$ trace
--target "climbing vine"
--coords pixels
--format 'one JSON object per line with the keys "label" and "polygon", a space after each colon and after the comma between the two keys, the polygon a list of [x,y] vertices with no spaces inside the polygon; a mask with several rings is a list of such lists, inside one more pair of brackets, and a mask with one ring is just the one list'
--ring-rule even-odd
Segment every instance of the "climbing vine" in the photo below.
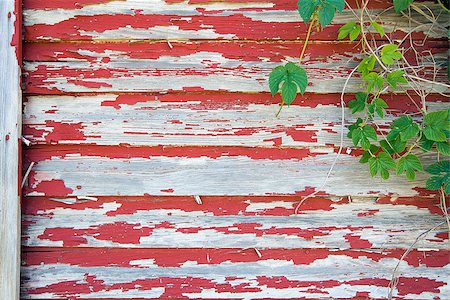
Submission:
{"label": "climbing vine", "polygon": [[[358,42],[363,50],[361,60],[349,76],[362,78],[362,91],[355,94],[354,99],[348,102],[347,106],[354,119],[348,127],[348,136],[355,147],[362,150],[360,162],[367,165],[371,176],[379,176],[383,179],[388,179],[393,174],[404,176],[409,180],[415,180],[417,172],[426,172],[430,175],[425,187],[430,190],[438,190],[443,194],[450,194],[450,162],[448,158],[450,154],[450,108],[436,111],[428,111],[427,106],[428,88],[433,85],[448,89],[450,85],[422,75],[423,67],[419,63],[424,61],[414,46],[412,35],[415,27],[400,40],[393,40],[386,34],[382,17],[374,16],[367,7],[368,0],[356,0],[356,10],[342,0],[298,0],[298,11],[303,21],[309,26],[299,59],[299,64],[289,62],[273,69],[269,76],[269,87],[273,96],[280,92],[282,99],[277,117],[285,104],[289,106],[295,99],[298,93],[303,94],[308,88],[308,73],[301,65],[313,29],[318,30],[330,24],[336,13],[341,13],[346,5],[355,19],[340,27],[336,40],[346,40]],[[380,121],[385,118],[385,111],[390,108],[383,95],[403,91],[418,108],[420,114],[412,115],[404,114],[393,120],[387,130],[380,125]],[[412,0],[393,0],[393,8],[400,17],[406,18],[413,24],[412,11],[429,21],[432,27],[438,27],[437,18],[434,12],[424,4],[416,3]],[[436,152],[436,161],[425,168],[419,152]],[[422,102],[416,103],[410,93],[416,93]],[[442,13],[448,13],[447,7],[440,1]],[[408,52],[412,53],[414,63],[406,56]],[[438,69],[430,51],[427,54],[433,59],[434,69]]]}

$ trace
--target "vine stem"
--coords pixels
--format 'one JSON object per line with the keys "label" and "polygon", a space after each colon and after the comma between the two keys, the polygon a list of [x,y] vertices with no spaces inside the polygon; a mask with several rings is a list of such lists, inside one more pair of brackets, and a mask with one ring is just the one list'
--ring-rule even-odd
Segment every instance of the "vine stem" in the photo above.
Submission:
{"label": "vine stem", "polygon": [[309,41],[312,30],[313,24],[314,24],[314,20],[312,21],[311,21],[309,26],[306,38],[299,58],[299,62],[300,64],[304,56],[306,49],[307,45]]}
{"label": "vine stem", "polygon": [[278,111],[275,116],[276,117],[278,117],[281,112],[284,105],[284,101],[281,101],[281,103]]}
{"label": "vine stem", "polygon": [[[309,25],[307,35],[305,39],[299,59],[299,64],[300,64],[304,56],[310,37],[312,31],[313,23],[314,25],[314,20],[312,20]],[[275,116],[276,117],[278,117],[280,114],[284,105],[285,104],[283,100],[282,100],[278,111]]]}

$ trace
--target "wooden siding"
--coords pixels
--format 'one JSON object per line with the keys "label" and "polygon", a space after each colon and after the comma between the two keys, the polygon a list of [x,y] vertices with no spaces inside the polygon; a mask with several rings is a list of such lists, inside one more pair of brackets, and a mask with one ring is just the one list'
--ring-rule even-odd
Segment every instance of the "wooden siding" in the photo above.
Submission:
{"label": "wooden siding", "polygon": [[[338,28],[352,17],[347,10],[322,32],[316,32],[303,60],[311,80],[308,92],[275,118],[280,97],[271,98],[266,80],[271,69],[286,61],[297,61],[307,27],[299,19],[295,0],[220,1],[198,0],[181,1],[24,0],[24,82],[26,89],[23,119],[24,136],[33,144],[25,150],[24,165],[34,164],[24,189],[22,280],[22,299],[65,299],[240,298],[244,299],[273,298],[386,298],[392,273],[402,254],[422,232],[443,221],[437,195],[422,189],[427,176],[421,175],[411,183],[400,177],[383,183],[379,178],[370,179],[366,166],[358,163],[360,152],[345,138],[342,152],[325,187],[322,183],[339,150],[341,126],[340,92],[347,76],[357,64],[361,49],[357,43],[334,42]],[[448,234],[443,225],[427,235],[400,264],[401,276],[396,295],[402,299],[450,298]],[[412,35],[416,41],[430,34],[426,44],[419,48],[429,65],[420,72],[425,78],[433,76],[432,59],[438,63],[437,78],[445,81],[448,43],[446,30],[421,26]],[[383,134],[392,119],[404,112],[417,112],[417,106],[402,92],[385,96],[391,107],[378,131]],[[410,27],[390,11],[383,13],[386,29],[392,38],[403,38]],[[429,110],[450,106],[443,87],[427,85],[431,93]],[[356,78],[350,81],[344,101],[349,102],[362,83]],[[382,12],[388,6],[385,0],[370,1],[371,10]],[[298,203],[312,192],[319,193],[303,203],[297,216],[294,211]],[[431,155],[421,154],[427,163]],[[345,125],[351,121],[347,111]]]}
{"label": "wooden siding", "polygon": [[0,6],[0,107],[0,299],[19,300],[20,272],[20,238],[21,234],[20,227],[21,216],[20,199],[20,187],[21,177],[20,173],[21,153],[21,116],[22,104],[21,81],[21,58],[22,54],[21,39],[21,8],[20,1],[8,0],[2,0]]}

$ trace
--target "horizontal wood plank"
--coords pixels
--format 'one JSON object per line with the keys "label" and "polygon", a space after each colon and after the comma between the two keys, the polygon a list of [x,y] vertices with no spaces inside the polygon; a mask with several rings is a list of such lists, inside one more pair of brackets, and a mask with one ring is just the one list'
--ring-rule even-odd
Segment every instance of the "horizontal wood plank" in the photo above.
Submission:
{"label": "horizontal wood plank", "polygon": [[[52,147],[36,148],[26,152],[27,161],[37,162],[29,176],[29,182],[25,191],[28,195],[66,196],[71,195],[85,196],[94,195],[263,195],[282,194],[305,194],[320,188],[329,169],[336,157],[336,148],[311,149],[224,147],[148,147],[140,148],[119,146],[115,147],[91,146],[92,147],[74,146],[57,149]],[[411,196],[420,194],[427,178],[426,174],[419,174],[414,182],[401,177],[388,181],[383,181],[378,178],[370,178],[367,165],[359,164],[358,152],[347,154],[345,150],[338,160],[327,184],[322,190],[329,195],[390,195]],[[426,153],[418,155],[423,158],[425,167],[437,158]]]}
{"label": "horizontal wood plank", "polygon": [[[26,57],[29,61],[24,64],[24,73],[27,93],[50,94],[89,92],[164,92],[182,91],[264,92],[269,92],[267,80],[272,69],[286,61],[296,61],[301,44],[297,42],[279,43],[251,42],[180,42],[172,44],[172,49],[165,43],[158,42],[145,44],[111,43],[89,44],[90,43],[33,44],[26,48]],[[310,81],[308,91],[315,93],[340,93],[348,76],[360,61],[361,55],[357,44],[344,42],[326,43],[317,42],[309,46],[303,64],[307,70]],[[447,81],[447,42],[432,42],[423,49],[423,67],[418,73],[425,78],[431,78],[437,67],[436,81]],[[361,80],[355,76],[349,81],[346,91],[354,92],[361,90]],[[431,92],[445,92],[449,90],[444,86],[423,84]],[[404,55],[411,56],[413,52],[409,51]]]}
{"label": "horizontal wood plank", "polygon": [[[54,249],[50,252],[29,252],[24,254],[22,295],[26,299],[38,299],[55,298],[59,299],[116,298],[119,294],[121,299],[154,298],[238,298],[242,299],[279,298],[324,298],[345,299],[357,297],[376,299],[385,299],[388,292],[388,286],[393,270],[404,250],[386,249],[378,252],[357,250],[349,251],[322,249],[274,249],[260,250],[261,259],[253,249],[151,249],[106,249],[71,250],[67,251]],[[397,299],[444,299],[450,293],[448,250],[434,251],[417,251],[413,250],[401,265],[402,274],[398,286]]]}
{"label": "horizontal wood plank", "polygon": [[[92,96],[28,96],[24,111],[24,136],[34,144],[74,144],[117,145],[122,144],[147,146],[172,145],[191,146],[195,145],[212,146],[314,146],[336,146],[340,144],[341,120],[340,96],[336,94],[320,95],[306,95],[296,100],[294,105],[284,109],[280,117],[274,117],[278,108],[279,97],[273,98],[267,93],[255,94],[174,94],[161,95],[143,94],[104,94]],[[386,128],[395,116],[406,112],[413,113],[417,112],[417,108],[407,96],[387,95],[383,98],[388,101],[391,108],[385,118],[379,121],[380,128]],[[450,107],[450,104],[444,96],[434,95],[428,106],[429,111]],[[345,127],[353,119],[346,109]],[[352,146],[351,141],[345,137],[344,144],[347,148]],[[421,103],[420,99],[414,99],[417,105]],[[352,99],[355,95],[348,95],[346,99]],[[343,131],[347,135],[347,126]]]}
{"label": "horizontal wood plank", "polygon": [[[286,40],[304,39],[307,31],[306,25],[302,22],[298,13],[296,1],[280,0],[242,1],[172,1],[156,0],[142,1],[136,0],[116,1],[92,0],[86,1],[40,1],[25,1],[24,19],[25,23],[25,39],[31,41],[90,40],[132,39],[136,40],[159,39],[242,39],[265,40],[269,39]],[[393,4],[383,1],[369,1],[375,15],[382,15],[383,26],[392,39],[402,37],[409,31],[415,31],[414,38],[421,39],[426,35],[432,38],[447,38],[446,26],[450,25],[446,14],[441,15],[439,5],[432,2],[425,2],[440,18],[438,22],[432,25],[419,14],[414,14],[414,19],[426,25],[418,26],[409,24],[407,18],[401,18],[392,10],[384,10]],[[339,27],[355,18],[350,10],[344,10],[343,14],[337,14],[333,22],[322,31],[313,33],[312,38],[316,40],[336,40]]]}
{"label": "horizontal wood plank", "polygon": [[[193,197],[108,197],[95,200],[85,200],[74,198],[48,198],[32,197],[26,199],[26,209],[23,215],[23,245],[29,247],[108,247],[131,248],[175,248],[179,247],[200,248],[226,248],[230,247],[251,248],[336,248],[343,249],[366,248],[408,248],[412,240],[422,232],[443,220],[437,199],[431,198],[393,198],[389,197],[364,199],[352,198],[311,198],[302,204],[299,215],[295,215],[294,209],[303,197],[211,197],[203,196],[201,205],[197,204]],[[448,242],[444,225],[415,246],[419,248],[434,249],[447,249]]]}

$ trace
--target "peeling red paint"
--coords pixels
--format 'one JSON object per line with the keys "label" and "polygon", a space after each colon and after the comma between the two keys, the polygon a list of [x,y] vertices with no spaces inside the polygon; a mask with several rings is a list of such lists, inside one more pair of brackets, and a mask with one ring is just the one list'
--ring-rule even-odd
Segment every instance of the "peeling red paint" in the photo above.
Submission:
{"label": "peeling red paint", "polygon": [[[62,180],[56,179],[52,179],[54,180],[43,180],[38,182],[37,186],[33,188],[33,191],[37,193],[43,193],[44,195],[50,191],[53,196],[62,197],[70,195],[73,191],[73,189],[66,187],[64,181]],[[32,182],[31,179],[30,182]]]}
{"label": "peeling red paint", "polygon": [[359,248],[364,249],[371,248],[372,246],[372,245],[368,240],[364,239],[357,235],[350,234],[346,234],[348,235],[345,235],[345,239],[349,242],[351,247],[354,248]]}
{"label": "peeling red paint", "polygon": [[45,140],[49,143],[57,143],[62,140],[86,140],[86,137],[82,131],[84,127],[81,123],[61,123],[48,120],[45,125],[52,128],[51,132],[45,136]]}
{"label": "peeling red paint", "polygon": [[380,211],[377,209],[372,209],[364,212],[358,213],[359,218],[360,217],[364,217],[373,216],[378,212]]}
{"label": "peeling red paint", "polygon": [[299,160],[310,157],[325,155],[317,152],[311,153],[309,149],[305,148],[269,148],[237,147],[233,146],[217,147],[212,146],[198,147],[194,146],[176,147],[166,146],[144,147],[106,146],[75,147],[73,146],[55,146],[49,149],[36,147],[27,149],[25,153],[26,158],[33,161],[38,161],[48,159],[52,157],[66,157],[67,155],[78,154],[82,156],[96,156],[112,158],[121,158],[140,157],[145,158],[162,156],[167,157],[187,157],[192,158],[205,157],[215,159],[226,156],[244,156],[254,159]]}
{"label": "peeling red paint", "polygon": [[154,97],[153,96],[143,95],[127,95],[121,94],[123,95],[118,95],[115,100],[109,101],[111,100],[106,100],[101,103],[102,106],[111,106],[117,109],[120,109],[122,105],[133,105],[137,103],[142,102],[153,101]]}

